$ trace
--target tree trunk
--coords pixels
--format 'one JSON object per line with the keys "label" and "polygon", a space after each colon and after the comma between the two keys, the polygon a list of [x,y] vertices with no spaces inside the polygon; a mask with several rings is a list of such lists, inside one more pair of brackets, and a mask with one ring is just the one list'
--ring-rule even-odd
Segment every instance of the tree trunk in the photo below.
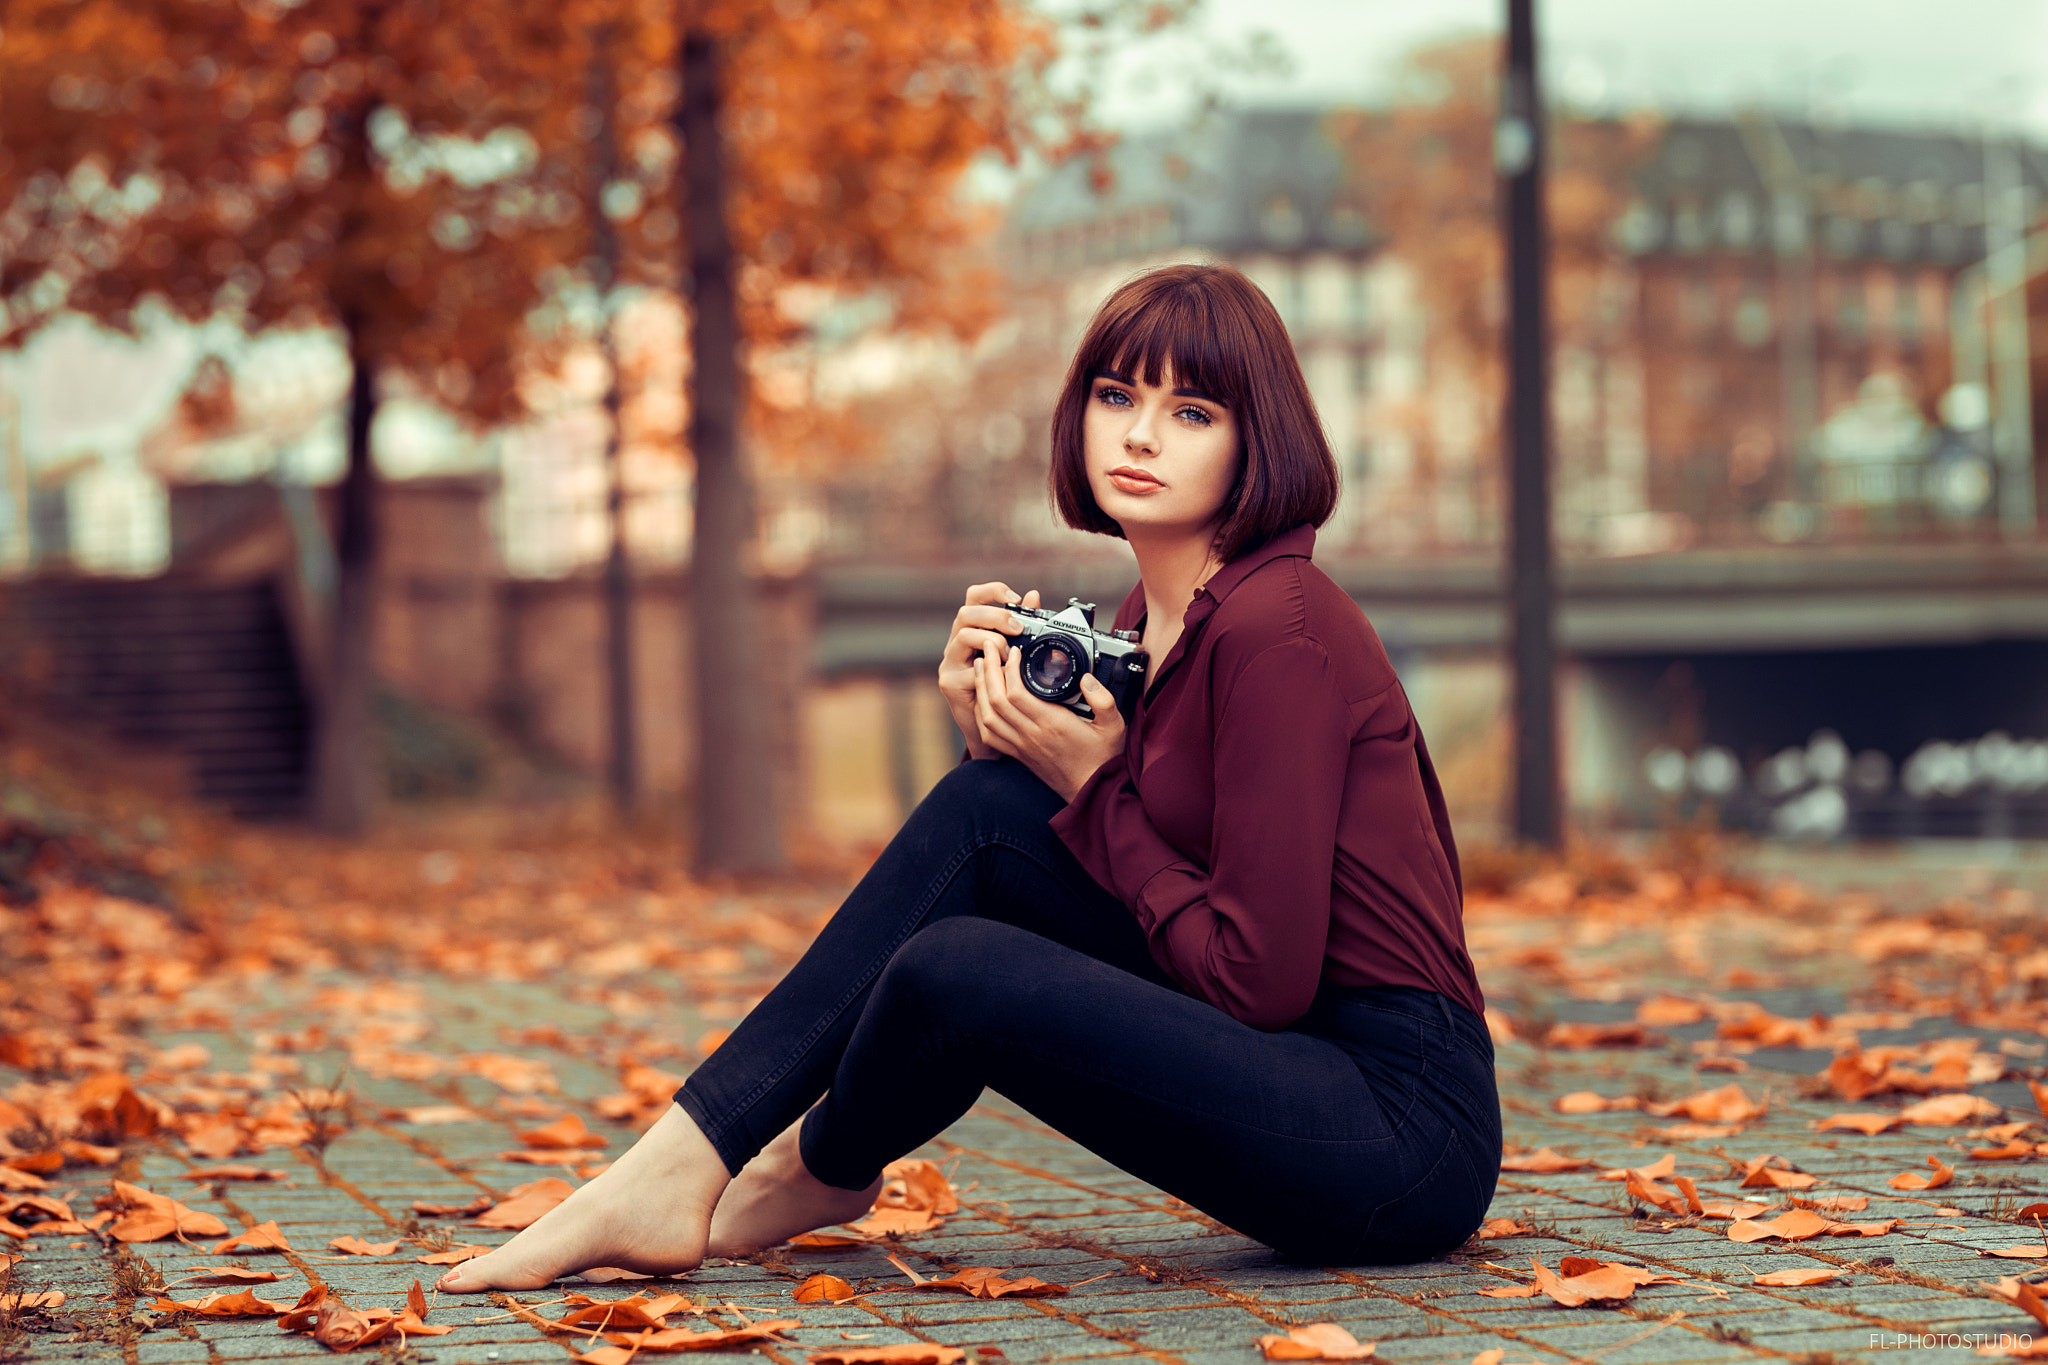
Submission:
{"label": "tree trunk", "polygon": [[340,489],[336,553],[337,574],[327,678],[318,715],[314,760],[313,821],[321,831],[349,837],[366,832],[375,816],[381,768],[372,721],[372,642],[374,633],[377,477],[369,439],[376,406],[374,364],[364,348],[358,319],[346,321],[352,370],[348,415],[348,464]]}
{"label": "tree trunk", "polygon": [[591,167],[588,203],[595,250],[596,282],[603,314],[599,341],[607,368],[605,453],[609,547],[605,569],[606,655],[610,728],[609,779],[617,809],[624,815],[634,810],[640,797],[633,638],[631,569],[626,539],[624,475],[622,461],[622,385],[612,313],[618,266],[618,238],[603,208],[603,191],[616,174],[615,93],[610,64],[611,28],[607,24],[594,33],[589,86],[590,102],[600,118]]}
{"label": "tree trunk", "polygon": [[680,50],[682,92],[676,120],[684,151],[686,281],[692,308],[692,385],[689,439],[695,463],[694,527],[690,591],[698,736],[695,867],[699,875],[781,873],[785,868],[762,695],[753,585],[747,564],[754,510],[736,432],[743,399],[733,255],[725,217],[724,161],[719,129],[719,44],[705,33],[688,32]]}

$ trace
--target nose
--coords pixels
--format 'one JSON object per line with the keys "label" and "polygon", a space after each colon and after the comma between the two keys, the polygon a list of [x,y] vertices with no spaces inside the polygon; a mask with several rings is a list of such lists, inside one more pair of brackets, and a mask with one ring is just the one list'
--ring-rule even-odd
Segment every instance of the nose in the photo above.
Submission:
{"label": "nose", "polygon": [[1127,451],[1142,451],[1153,454],[1157,453],[1156,436],[1153,424],[1155,418],[1147,405],[1139,409],[1127,431],[1123,443]]}

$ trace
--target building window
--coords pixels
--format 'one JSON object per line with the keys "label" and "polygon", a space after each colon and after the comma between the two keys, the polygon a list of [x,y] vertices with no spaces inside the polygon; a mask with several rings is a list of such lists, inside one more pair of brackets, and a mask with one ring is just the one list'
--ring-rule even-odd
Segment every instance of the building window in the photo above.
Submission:
{"label": "building window", "polygon": [[1758,215],[1752,199],[1744,191],[1729,191],[1723,198],[1720,210],[1720,227],[1722,240],[1731,248],[1745,251],[1755,242],[1758,226]]}
{"label": "building window", "polygon": [[1770,339],[1774,328],[1774,320],[1768,295],[1763,287],[1753,282],[1745,288],[1732,316],[1732,334],[1737,342],[1746,347],[1754,348],[1762,345]]}
{"label": "building window", "polygon": [[1846,338],[1861,339],[1867,332],[1869,323],[1866,291],[1862,280],[1853,276],[1838,278],[1836,285],[1836,325]]}
{"label": "building window", "polygon": [[1704,274],[1695,274],[1686,279],[1682,300],[1682,321],[1687,334],[1699,335],[1712,328],[1718,311],[1714,281]]}

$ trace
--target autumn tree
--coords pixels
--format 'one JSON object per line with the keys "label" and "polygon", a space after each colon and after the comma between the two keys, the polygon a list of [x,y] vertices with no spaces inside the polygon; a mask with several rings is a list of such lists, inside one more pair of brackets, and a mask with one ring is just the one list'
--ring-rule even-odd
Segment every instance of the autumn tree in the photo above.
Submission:
{"label": "autumn tree", "polygon": [[[799,338],[809,321],[789,304],[794,285],[839,301],[885,297],[894,327],[932,327],[970,336],[997,313],[994,279],[961,267],[962,250],[990,221],[961,201],[959,178],[979,155],[1014,157],[1031,147],[1056,155],[1089,148],[1080,105],[1052,94],[1042,80],[1056,49],[1054,27],[1011,0],[780,0],[772,6],[733,0],[685,0],[676,6],[619,0],[607,27],[618,94],[615,178],[605,191],[616,207],[618,281],[679,288],[689,299],[691,361],[687,443],[695,474],[691,592],[695,649],[697,866],[704,872],[771,872],[785,865],[759,698],[758,669],[794,665],[757,657],[753,604],[757,531],[753,482],[760,467],[803,478],[844,456],[843,429],[811,405],[766,402],[751,383],[750,358]],[[1165,23],[1177,10],[1154,5],[1161,13],[1136,22]],[[1103,12],[1129,23],[1120,4]]]}
{"label": "autumn tree", "polygon": [[7,343],[16,344],[62,310],[77,310],[115,328],[132,328],[151,299],[190,321],[226,315],[249,329],[331,327],[344,337],[350,368],[347,453],[335,547],[339,571],[318,695],[312,814],[323,829],[359,833],[372,817],[377,776],[370,724],[377,478],[369,441],[381,383],[399,377],[480,422],[517,411],[515,363],[544,268],[560,256],[576,221],[572,108],[559,86],[566,37],[563,6],[543,0],[21,0],[9,5],[0,59],[0,295]]}

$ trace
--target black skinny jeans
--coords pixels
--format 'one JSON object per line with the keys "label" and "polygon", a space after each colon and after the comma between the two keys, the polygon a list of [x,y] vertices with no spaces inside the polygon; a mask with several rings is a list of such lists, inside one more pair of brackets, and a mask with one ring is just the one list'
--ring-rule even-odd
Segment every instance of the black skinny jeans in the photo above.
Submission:
{"label": "black skinny jeans", "polygon": [[1491,1041],[1481,1019],[1436,993],[1411,988],[1322,988],[1308,1014],[1284,1031],[1259,1031],[1177,988],[1152,961],[1138,923],[1116,897],[1096,884],[1047,825],[1061,798],[1019,762],[984,760],[959,764],[921,803],[794,967],[675,1094],[733,1173],[801,1115],[800,1152],[807,1169],[830,1186],[865,1189],[888,1163],[938,1136],[990,1087],[1113,1164],[1294,1260],[1319,1264],[1407,1263],[1458,1246],[1484,1219],[1498,1175],[1502,1134]]}

